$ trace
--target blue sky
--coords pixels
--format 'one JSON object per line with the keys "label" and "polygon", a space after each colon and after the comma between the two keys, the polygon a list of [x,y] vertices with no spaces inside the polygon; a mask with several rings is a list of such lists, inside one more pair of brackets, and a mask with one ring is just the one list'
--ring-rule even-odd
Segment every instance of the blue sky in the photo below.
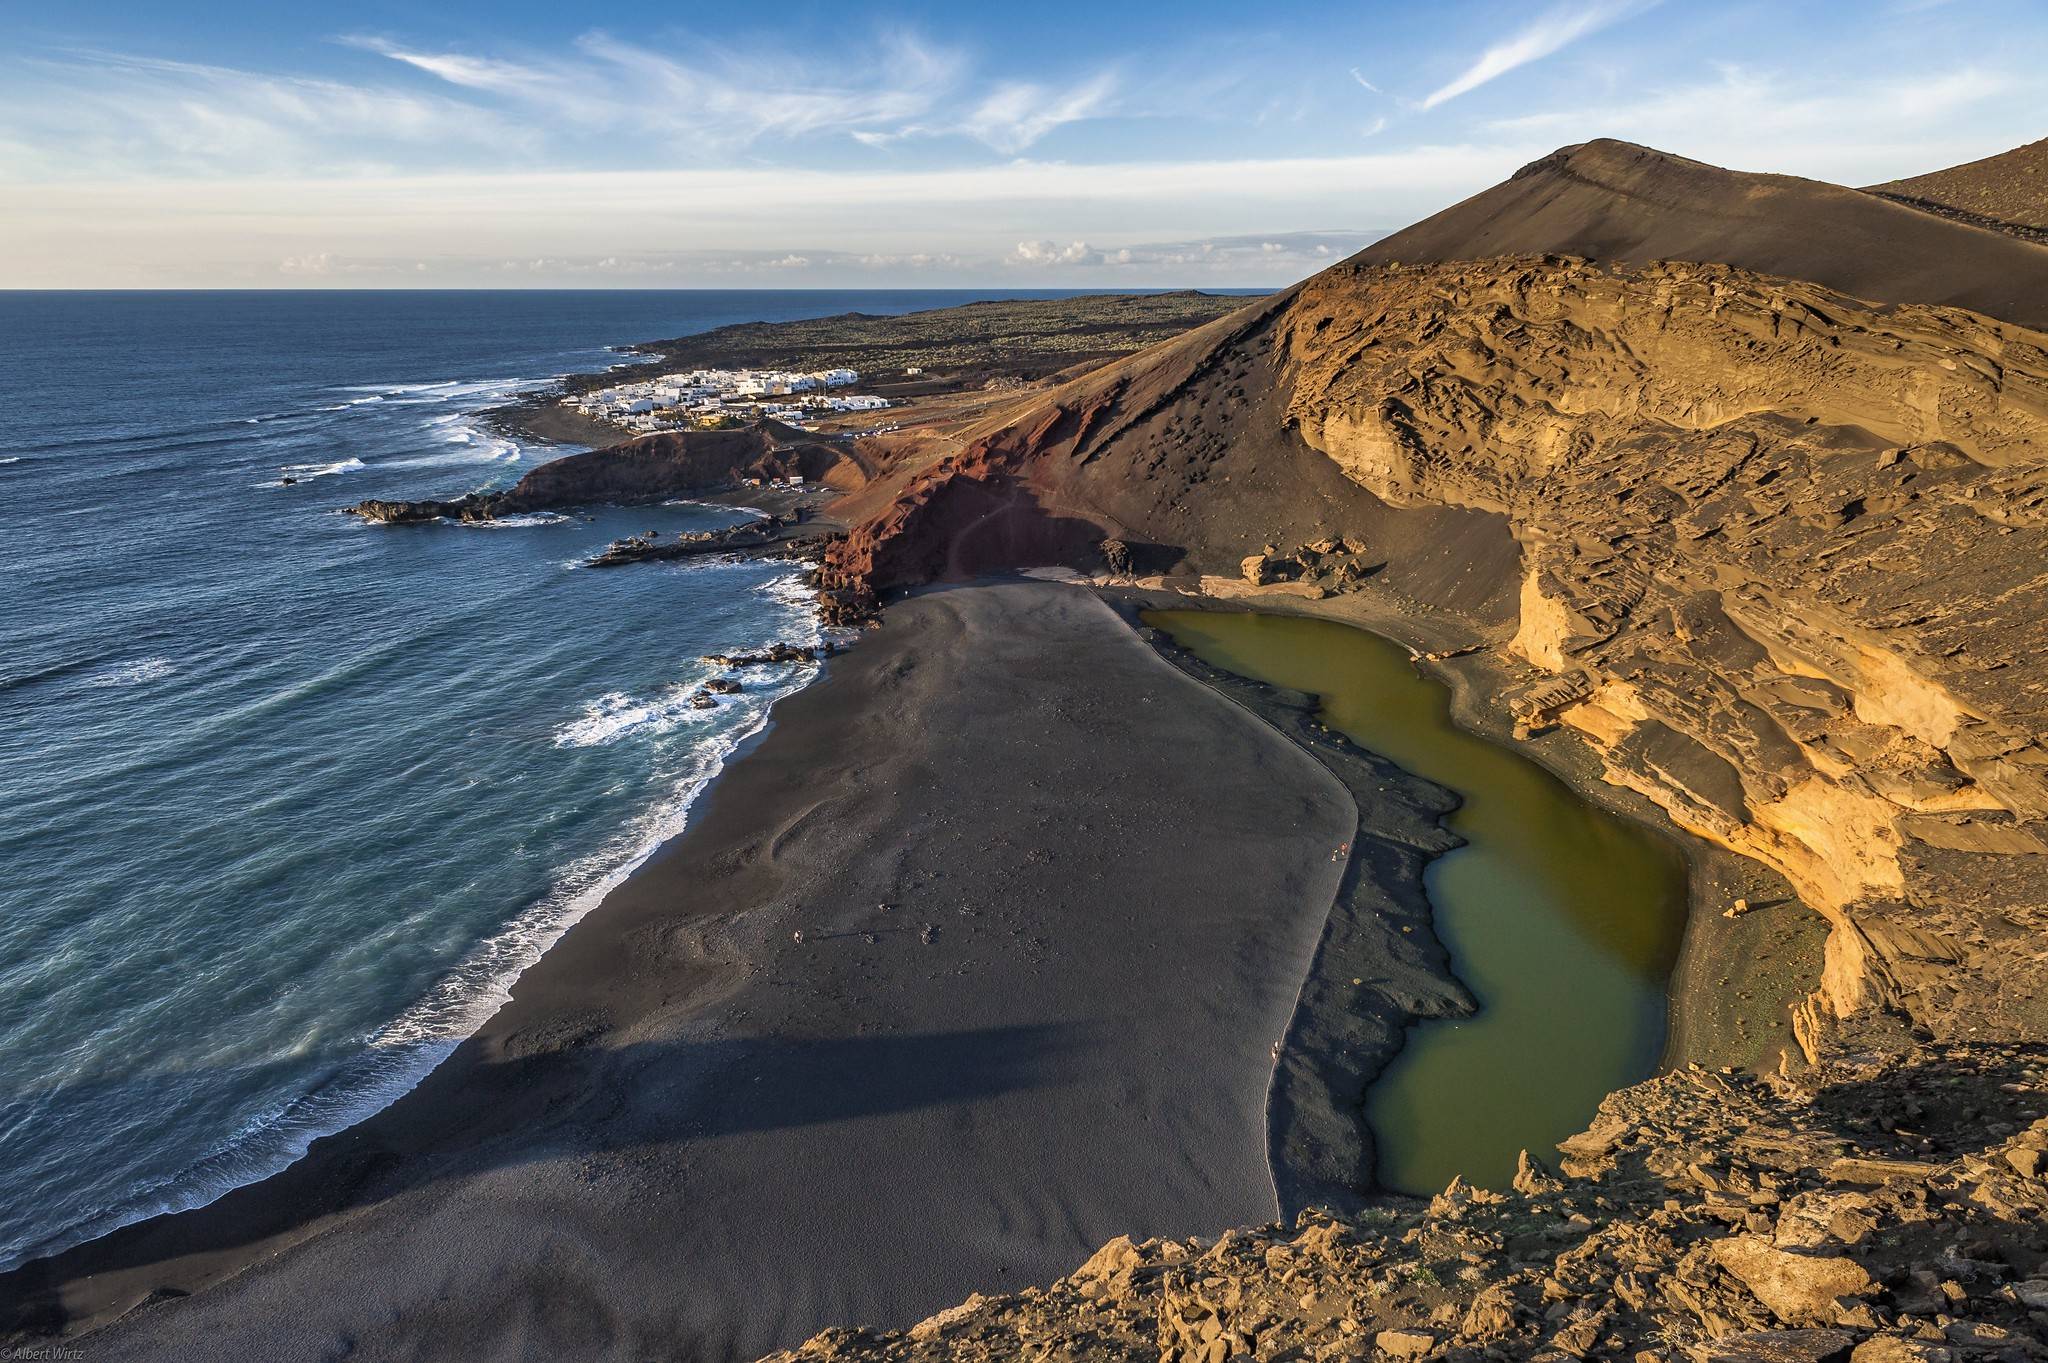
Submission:
{"label": "blue sky", "polygon": [[1724,165],[1865,183],[1992,153],[2048,133],[2048,7],[2035,0],[1881,0],[1721,4],[1612,0],[1511,3],[871,5],[531,4],[177,5],[0,6],[0,287],[1255,285],[1284,283],[1490,183],[1558,145],[1614,135]]}

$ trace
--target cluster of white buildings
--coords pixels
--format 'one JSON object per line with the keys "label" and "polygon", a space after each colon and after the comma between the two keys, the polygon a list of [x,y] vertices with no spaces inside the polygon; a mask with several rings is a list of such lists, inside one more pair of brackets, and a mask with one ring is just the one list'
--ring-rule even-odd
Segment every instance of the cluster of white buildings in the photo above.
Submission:
{"label": "cluster of white buildings", "polygon": [[799,426],[823,414],[879,410],[890,406],[885,398],[836,392],[857,383],[859,376],[853,369],[840,368],[808,373],[782,371],[703,369],[635,381],[579,395],[572,402],[583,414],[641,432],[768,418]]}

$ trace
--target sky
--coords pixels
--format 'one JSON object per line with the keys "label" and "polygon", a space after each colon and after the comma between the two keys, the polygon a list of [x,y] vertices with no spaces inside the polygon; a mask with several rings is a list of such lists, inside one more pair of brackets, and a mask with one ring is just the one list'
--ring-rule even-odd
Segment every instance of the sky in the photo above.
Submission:
{"label": "sky", "polygon": [[1252,287],[1285,285],[1561,146],[1607,135],[1718,164],[1864,185],[1990,154],[2048,135],[2048,5],[2039,0],[1574,0],[1321,3],[1104,0],[1018,4],[560,4],[360,0],[348,6],[81,0],[57,7],[0,0],[0,288],[321,287]]}

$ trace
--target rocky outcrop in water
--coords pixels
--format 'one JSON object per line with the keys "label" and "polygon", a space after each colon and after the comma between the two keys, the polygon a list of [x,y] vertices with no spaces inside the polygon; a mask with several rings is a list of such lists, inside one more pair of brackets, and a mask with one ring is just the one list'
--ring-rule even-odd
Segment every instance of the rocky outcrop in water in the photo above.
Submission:
{"label": "rocky outcrop in water", "polygon": [[374,524],[395,525],[432,523],[436,521],[481,522],[493,520],[502,514],[515,514],[522,509],[508,505],[503,494],[472,493],[456,499],[408,501],[369,499],[347,508],[349,513]]}
{"label": "rocky outcrop in water", "polygon": [[823,656],[830,656],[834,650],[831,645],[798,645],[785,642],[776,642],[761,650],[731,654],[704,655],[703,660],[716,666],[733,669],[767,665],[780,665],[814,661]]}
{"label": "rocky outcrop in water", "polygon": [[438,520],[483,521],[504,516],[598,504],[634,505],[740,486],[747,480],[796,478],[844,492],[864,486],[874,467],[850,442],[825,440],[775,422],[762,421],[741,429],[657,433],[604,448],[562,457],[537,466],[506,491],[473,493],[457,499],[409,501],[369,500],[348,508],[352,514],[378,524],[415,524]]}
{"label": "rocky outcrop in water", "polygon": [[719,554],[740,553],[780,545],[795,550],[807,542],[793,539],[787,533],[799,522],[772,514],[740,525],[709,531],[679,533],[665,539],[655,532],[627,537],[614,542],[588,563],[592,567],[613,567],[648,561],[674,561]]}

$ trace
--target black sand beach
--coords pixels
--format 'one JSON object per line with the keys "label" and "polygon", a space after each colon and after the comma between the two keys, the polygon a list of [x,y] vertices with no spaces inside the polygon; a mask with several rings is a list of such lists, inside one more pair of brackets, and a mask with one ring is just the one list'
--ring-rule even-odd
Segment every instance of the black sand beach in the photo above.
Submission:
{"label": "black sand beach", "polygon": [[1210,1233],[1276,1216],[1266,1125],[1272,1062],[1344,874],[1358,811],[1342,784],[1296,745],[1158,657],[1086,590],[1016,581],[936,591],[893,607],[883,628],[777,711],[773,727],[707,794],[691,827],[526,974],[506,1007],[422,1086],[376,1118],[318,1145],[293,1169],[196,1211],[142,1224],[0,1280],[0,1299],[49,1328],[89,1331],[93,1358],[143,1358],[235,1347],[269,1358],[751,1357],[835,1323],[908,1324],[975,1291],[1056,1277],[1115,1235]]}

